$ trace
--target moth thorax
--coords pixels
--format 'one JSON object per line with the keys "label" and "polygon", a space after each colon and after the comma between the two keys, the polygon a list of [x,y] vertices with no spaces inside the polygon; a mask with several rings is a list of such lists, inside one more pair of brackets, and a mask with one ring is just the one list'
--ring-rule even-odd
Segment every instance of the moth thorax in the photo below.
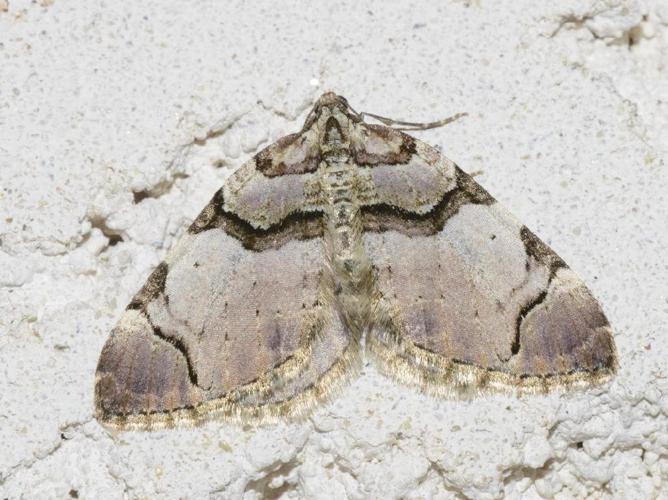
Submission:
{"label": "moth thorax", "polygon": [[349,161],[351,156],[350,151],[347,145],[343,146],[337,144],[333,145],[329,144],[323,144],[319,147],[321,148],[321,156],[325,159],[330,162],[335,162],[340,163]]}
{"label": "moth thorax", "polygon": [[336,206],[340,204],[347,204],[354,203],[354,187],[356,173],[354,168],[350,163],[347,158],[340,160],[326,159],[322,180],[330,206]]}
{"label": "moth thorax", "polygon": [[322,142],[327,145],[344,147],[347,146],[348,140],[343,128],[339,122],[334,116],[330,116],[327,120],[324,130],[323,138]]}

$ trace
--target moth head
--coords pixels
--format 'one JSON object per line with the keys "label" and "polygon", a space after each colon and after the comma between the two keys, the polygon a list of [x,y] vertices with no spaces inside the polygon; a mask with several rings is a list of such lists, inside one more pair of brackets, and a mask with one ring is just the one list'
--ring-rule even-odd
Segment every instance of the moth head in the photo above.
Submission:
{"label": "moth head", "polygon": [[349,106],[347,100],[342,96],[337,95],[333,92],[325,92],[318,100],[316,103],[316,106],[333,106],[342,105],[346,108],[350,107]]}
{"label": "moth head", "polygon": [[359,115],[350,106],[345,98],[332,92],[326,92],[317,100],[313,108],[306,119],[303,130],[305,130],[309,128],[323,116],[325,120],[331,116],[333,116],[338,119],[346,118],[355,122],[361,121]]}

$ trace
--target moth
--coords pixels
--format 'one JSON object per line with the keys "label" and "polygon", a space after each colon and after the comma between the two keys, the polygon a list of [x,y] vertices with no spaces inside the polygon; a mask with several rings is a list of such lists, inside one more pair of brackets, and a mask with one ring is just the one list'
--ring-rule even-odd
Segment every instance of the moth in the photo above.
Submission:
{"label": "moth", "polygon": [[606,381],[616,372],[618,361],[610,326],[597,301],[558,255],[506,211],[478,183],[435,149],[393,127],[368,123],[342,97],[328,91],[319,98],[300,131],[270,145],[232,174],[128,305],[103,348],[96,373],[95,398],[97,419],[108,427],[123,429],[155,429],[225,417],[242,421],[269,421],[306,415],[358,373],[366,355],[388,376],[437,396],[463,396],[490,392],[541,393],[557,388],[586,387]]}

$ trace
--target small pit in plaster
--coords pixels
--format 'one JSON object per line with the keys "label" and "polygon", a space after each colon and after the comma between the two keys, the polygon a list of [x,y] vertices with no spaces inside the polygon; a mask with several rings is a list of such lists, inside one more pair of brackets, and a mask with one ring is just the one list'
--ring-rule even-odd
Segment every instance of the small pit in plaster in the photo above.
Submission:
{"label": "small pit in plaster", "polygon": [[148,198],[158,198],[169,192],[177,180],[182,179],[187,179],[189,175],[182,172],[177,172],[172,174],[170,179],[163,180],[150,188],[137,191],[133,191],[133,202],[137,204]]}
{"label": "small pit in plaster", "polygon": [[124,241],[122,235],[108,227],[104,218],[98,217],[92,217],[90,220],[92,228],[96,228],[100,230],[104,236],[108,239],[108,247],[114,246],[119,243]]}

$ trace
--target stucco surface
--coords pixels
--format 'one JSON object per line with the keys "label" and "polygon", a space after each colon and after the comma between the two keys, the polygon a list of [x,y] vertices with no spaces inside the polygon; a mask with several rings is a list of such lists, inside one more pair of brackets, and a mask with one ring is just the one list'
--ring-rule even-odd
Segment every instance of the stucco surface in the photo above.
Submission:
{"label": "stucco surface", "polygon": [[[564,498],[668,498],[668,6],[661,0],[463,2],[140,2],[0,0],[0,498]],[[269,142],[299,128],[313,101],[326,89],[341,93],[355,108],[401,119],[426,122],[464,111],[469,116],[449,126],[414,134],[441,149],[558,252],[588,284],[610,318],[622,365],[614,382],[588,392],[517,398],[503,395],[465,401],[437,400],[384,379],[371,365],[341,395],[304,422],[254,428],[214,422],[195,429],[109,434],[92,418],[94,372],[101,347],[128,300],[231,171]]]}

